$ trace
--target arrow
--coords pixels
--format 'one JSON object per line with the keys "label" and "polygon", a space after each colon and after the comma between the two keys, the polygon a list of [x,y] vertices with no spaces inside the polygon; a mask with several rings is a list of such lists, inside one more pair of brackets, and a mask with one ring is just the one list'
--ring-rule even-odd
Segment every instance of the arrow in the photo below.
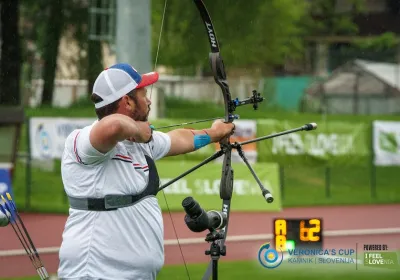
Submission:
{"label": "arrow", "polygon": [[[156,128],[152,125],[150,125],[150,128],[153,130],[157,130],[174,127],[182,126],[186,125],[199,123],[206,122],[219,119],[225,119],[222,117],[218,117],[216,118],[212,118],[195,121],[178,124],[171,125],[158,127]],[[231,115],[230,118],[235,119],[239,119],[239,115],[234,114],[236,115]]]}

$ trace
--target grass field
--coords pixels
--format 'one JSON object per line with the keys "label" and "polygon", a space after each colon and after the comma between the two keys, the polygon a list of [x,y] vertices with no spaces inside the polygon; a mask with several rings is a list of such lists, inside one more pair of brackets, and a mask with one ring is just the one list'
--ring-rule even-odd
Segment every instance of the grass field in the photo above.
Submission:
{"label": "grass field", "polygon": [[[400,202],[400,193],[398,189],[398,167],[376,167],[376,197],[371,196],[370,166],[367,161],[364,166],[340,167],[332,167],[330,171],[330,179],[327,184],[325,167],[306,167],[298,165],[283,166],[283,207],[298,206],[381,203],[391,203]],[[61,180],[59,161],[55,161],[54,171],[47,172],[36,169],[32,170],[31,188],[29,190],[26,181],[26,169],[21,160],[17,166],[13,186],[17,203],[22,211],[27,209],[27,197],[31,198],[29,211],[59,212],[66,213],[67,205]],[[242,119],[271,118],[320,123],[329,120],[353,122],[369,122],[376,119],[385,120],[400,120],[400,116],[359,116],[304,114],[276,111],[272,111],[264,101],[257,112],[252,110],[251,106],[244,106],[237,109]],[[197,103],[171,98],[166,98],[166,118],[175,119],[177,123],[189,120],[223,116],[223,106],[209,103]],[[92,105],[85,101],[77,104],[72,111],[70,108],[52,108],[26,109],[26,117],[35,116],[91,117],[95,117]],[[27,151],[27,140],[25,127],[22,132],[22,138],[19,144],[19,152]],[[211,123],[197,124],[197,127],[207,127]]]}
{"label": "grass field", "polygon": [[[386,280],[399,280],[400,270],[395,270],[375,268],[367,268],[359,265],[357,271],[354,264],[318,264],[313,266],[305,264],[286,264],[284,261],[278,268],[272,269],[262,268],[258,262],[252,261],[228,262],[224,261],[219,263],[218,272],[218,279],[225,279],[229,280],[236,279],[243,279],[262,280],[267,279],[294,280],[335,280],[339,279],[344,280],[375,280],[380,277]],[[165,266],[156,279],[163,280],[171,279],[182,280],[189,279],[185,268],[182,264],[178,266]],[[198,264],[194,265],[187,265],[190,279],[201,279],[206,269],[207,264]],[[27,278],[14,278],[9,280],[35,280],[39,277],[29,277]]]}

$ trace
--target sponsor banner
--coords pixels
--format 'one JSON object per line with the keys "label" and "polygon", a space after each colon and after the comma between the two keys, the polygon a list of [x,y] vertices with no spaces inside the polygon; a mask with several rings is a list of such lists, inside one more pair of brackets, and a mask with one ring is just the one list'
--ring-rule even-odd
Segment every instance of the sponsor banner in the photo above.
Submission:
{"label": "sponsor banner", "polygon": [[[283,135],[266,140],[258,142],[259,160],[264,161],[277,162],[283,164],[291,164],[314,165],[324,164],[339,165],[349,165],[353,164],[358,165],[366,163],[370,154],[369,144],[370,140],[368,125],[363,123],[328,122],[318,123],[318,129],[310,131],[301,131]],[[302,126],[304,123],[273,120],[260,120],[258,126],[258,137],[281,132]]]}
{"label": "sponsor banner", "polygon": [[[262,194],[259,186],[246,165],[239,163],[231,163],[234,170],[234,182],[232,199],[235,211],[281,211],[282,207],[279,179],[279,168],[277,164],[273,163],[257,163],[252,165],[256,173],[265,187],[273,194],[274,201],[268,204]],[[222,201],[220,197],[220,188],[221,172],[222,168],[220,163],[209,163],[177,181],[164,189],[169,209],[175,211],[183,211],[182,200],[191,195],[206,211],[213,210],[221,211]],[[158,171],[162,185],[168,182],[199,163],[196,161],[186,161],[178,162],[164,159],[156,162]],[[162,191],[158,195],[159,203],[163,210],[167,210],[167,206]]]}
{"label": "sponsor banner", "polygon": [[[97,119],[93,118],[62,118],[40,117],[34,117],[30,119],[30,133],[29,138],[31,149],[31,155],[33,159],[45,160],[48,159],[61,159],[64,148],[65,140],[72,131],[92,124]],[[234,134],[231,138],[231,142],[239,142],[248,140],[256,137],[256,131],[257,125],[256,121],[248,120],[237,120],[235,123],[236,129]],[[202,160],[219,150],[219,144],[209,145],[189,154],[176,156],[173,160]],[[243,150],[249,162],[254,163],[257,159],[257,145],[254,143],[243,146]],[[152,123],[155,127],[165,125],[175,124],[175,120],[156,120]],[[232,162],[242,161],[236,150],[232,150]],[[202,125],[193,125],[191,129],[201,129],[212,125],[206,126]],[[223,160],[223,155],[215,161],[218,162]],[[163,133],[173,129],[164,129]]]}
{"label": "sponsor banner", "polygon": [[[291,164],[314,165],[326,164],[335,165],[364,165],[370,161],[371,151],[371,130],[368,123],[330,122],[318,123],[318,129],[311,131],[300,131],[253,143],[242,146],[244,152],[250,163],[261,162],[276,162],[280,164]],[[41,160],[52,159],[60,159],[64,148],[65,139],[73,130],[92,124],[96,118],[30,118],[30,141],[32,158]],[[376,154],[376,164],[400,164],[399,141],[399,135],[400,127],[397,123],[383,124],[383,122],[375,122],[374,129],[374,150]],[[235,120],[236,129],[235,133],[231,138],[231,142],[239,142],[295,128],[304,125],[304,123],[275,120],[268,119],[255,121],[251,120]],[[203,160],[219,150],[219,144],[207,146],[188,154],[171,157],[171,161],[199,161]],[[155,127],[172,124],[176,121],[163,119],[152,122]],[[232,150],[232,162],[243,163],[236,150]],[[205,127],[211,127],[203,124],[196,124],[189,127],[193,129],[201,129]],[[223,155],[214,161],[221,163]],[[166,129],[162,132],[166,132],[170,129]]]}
{"label": "sponsor banner", "polygon": [[400,264],[397,252],[387,252],[379,251],[377,252],[364,252],[364,265],[370,267],[381,268],[394,269],[398,269],[400,268]]}
{"label": "sponsor banner", "polygon": [[[15,199],[12,188],[11,171],[9,168],[0,166],[0,198],[1,196],[5,198],[7,202],[8,208],[5,205],[5,203],[2,204],[4,208],[1,210],[5,210],[8,211],[11,215],[11,221],[15,223],[16,216],[12,206],[11,207],[11,203],[15,203]],[[8,193],[13,201],[14,202],[8,202],[8,198],[7,195]],[[0,227],[7,225],[3,223],[3,225],[0,225]]]}
{"label": "sponsor banner", "polygon": [[0,195],[6,197],[6,194],[9,193],[13,199],[14,201],[14,195],[12,190],[11,173],[9,168],[1,168],[0,166]]}
{"label": "sponsor banner", "polygon": [[31,157],[34,159],[46,160],[47,159],[60,159],[64,149],[65,140],[72,131],[92,124],[97,119],[89,118],[45,118],[47,117],[39,118],[33,117],[35,118],[30,118],[30,133],[29,138],[31,150]]}
{"label": "sponsor banner", "polygon": [[380,166],[400,165],[400,122],[388,121],[373,121],[373,141],[374,159],[375,157],[374,164]]}

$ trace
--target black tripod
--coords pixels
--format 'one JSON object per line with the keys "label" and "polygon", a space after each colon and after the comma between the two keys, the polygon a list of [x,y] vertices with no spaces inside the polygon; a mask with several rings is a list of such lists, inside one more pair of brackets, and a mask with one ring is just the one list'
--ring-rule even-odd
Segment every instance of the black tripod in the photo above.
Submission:
{"label": "black tripod", "polygon": [[218,261],[221,255],[224,256],[226,255],[226,247],[224,244],[222,249],[216,240],[224,239],[224,234],[220,232],[218,232],[214,230],[210,230],[210,233],[208,233],[205,240],[208,242],[212,242],[210,245],[210,250],[206,250],[205,253],[206,255],[210,255],[212,262],[212,279],[216,280],[217,278],[218,280]]}
{"label": "black tripod", "polygon": [[[159,191],[165,188],[204,165],[235,149],[239,152],[238,153],[248,168],[258,184],[260,188],[262,195],[268,203],[272,203],[274,199],[270,191],[266,189],[252,167],[249,163],[242,149],[242,146],[248,144],[296,132],[301,131],[308,131],[316,129],[317,125],[314,123],[309,123],[297,128],[265,136],[260,137],[246,141],[225,144],[221,144],[221,149],[200,163],[160,187]],[[208,229],[210,230],[204,241],[211,242],[209,250],[205,251],[205,255],[210,255],[212,262],[212,280],[218,280],[218,262],[221,255],[226,256],[226,247],[224,244],[224,238],[227,231],[227,225],[226,228],[219,231],[212,229]],[[210,265],[203,279],[205,280],[209,277],[206,277],[210,268]],[[233,174],[230,182],[233,184]]]}

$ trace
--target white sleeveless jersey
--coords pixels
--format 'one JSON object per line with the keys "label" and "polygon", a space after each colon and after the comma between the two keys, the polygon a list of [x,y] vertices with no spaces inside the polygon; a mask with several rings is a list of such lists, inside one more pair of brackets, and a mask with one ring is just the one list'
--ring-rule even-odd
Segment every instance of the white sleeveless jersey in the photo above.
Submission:
{"label": "white sleeveless jersey", "polygon": [[[59,279],[154,279],[164,264],[163,224],[162,215],[157,198],[151,197],[142,200],[134,205],[113,211],[90,211],[69,209],[69,214],[62,237],[62,242],[59,254],[60,260],[58,275]],[[153,140],[149,144],[135,143],[127,141],[119,142],[114,149],[105,154],[99,152],[90,144],[89,135],[93,125],[73,131],[66,140],[61,166],[62,178],[65,190],[68,196],[101,198],[108,194],[136,194],[140,192],[146,187],[149,176],[149,170],[145,157],[147,155],[154,160],[164,157],[170,149],[170,137],[165,133],[153,131]]]}

